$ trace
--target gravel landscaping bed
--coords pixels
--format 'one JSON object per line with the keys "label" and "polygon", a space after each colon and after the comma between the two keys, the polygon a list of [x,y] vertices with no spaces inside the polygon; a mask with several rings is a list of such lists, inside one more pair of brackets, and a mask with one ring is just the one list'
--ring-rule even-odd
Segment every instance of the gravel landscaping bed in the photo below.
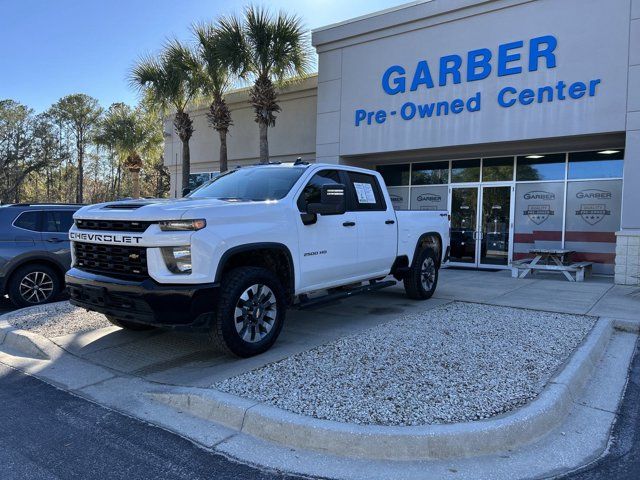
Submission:
{"label": "gravel landscaping bed", "polygon": [[84,309],[72,305],[65,301],[31,307],[4,315],[4,317],[12,326],[39,334],[49,338],[112,326],[103,315],[95,312],[88,312]]}
{"label": "gravel landscaping bed", "polygon": [[216,384],[212,387],[229,393],[263,402],[294,412],[324,419],[361,424],[408,426],[472,421],[497,415],[521,406],[537,396],[545,384],[592,328],[596,319],[588,316],[563,314],[477,304],[455,302],[420,314],[408,316],[338,340]]}

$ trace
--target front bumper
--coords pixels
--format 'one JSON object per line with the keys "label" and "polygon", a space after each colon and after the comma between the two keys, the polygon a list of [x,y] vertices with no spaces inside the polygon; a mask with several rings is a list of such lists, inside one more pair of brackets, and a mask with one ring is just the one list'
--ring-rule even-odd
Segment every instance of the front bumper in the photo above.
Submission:
{"label": "front bumper", "polygon": [[139,282],[113,278],[83,271],[73,267],[66,274],[65,278],[70,296],[70,302],[74,305],[124,320],[157,327],[196,330],[205,330],[210,327],[201,314],[213,311],[217,302],[220,288],[218,283],[213,283],[192,285],[160,284],[150,278]]}

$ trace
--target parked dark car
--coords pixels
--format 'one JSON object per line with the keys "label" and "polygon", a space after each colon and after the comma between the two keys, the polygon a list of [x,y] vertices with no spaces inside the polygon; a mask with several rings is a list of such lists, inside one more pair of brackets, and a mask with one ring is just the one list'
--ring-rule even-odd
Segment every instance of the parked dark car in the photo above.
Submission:
{"label": "parked dark car", "polygon": [[70,268],[71,260],[68,232],[72,225],[74,212],[79,209],[81,205],[45,204],[12,204],[0,206],[0,295],[8,294],[12,303],[19,307],[41,304],[54,300],[64,288],[64,274]]}

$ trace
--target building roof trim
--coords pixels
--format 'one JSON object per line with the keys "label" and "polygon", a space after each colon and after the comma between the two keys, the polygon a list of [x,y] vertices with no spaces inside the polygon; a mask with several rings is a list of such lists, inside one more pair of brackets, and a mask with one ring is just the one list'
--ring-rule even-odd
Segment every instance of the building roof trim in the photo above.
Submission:
{"label": "building roof trim", "polygon": [[[285,101],[297,98],[316,95],[318,80],[318,73],[312,73],[303,78],[295,80],[287,84],[282,88],[278,88],[278,101]],[[247,86],[229,90],[224,96],[225,101],[230,107],[249,102],[249,94],[250,86]],[[191,114],[208,109],[210,100],[204,99],[201,99],[188,105],[187,112]],[[173,116],[175,112],[172,108],[165,116],[165,121]],[[251,108],[247,104],[245,108]],[[304,95],[305,91],[308,94]]]}
{"label": "building roof trim", "polygon": [[[528,3],[537,0],[421,0],[396,7],[316,29],[312,31],[312,43],[319,52],[349,45],[406,31],[427,27],[432,25],[505,8],[524,3]],[[380,32],[387,30],[384,34]]]}

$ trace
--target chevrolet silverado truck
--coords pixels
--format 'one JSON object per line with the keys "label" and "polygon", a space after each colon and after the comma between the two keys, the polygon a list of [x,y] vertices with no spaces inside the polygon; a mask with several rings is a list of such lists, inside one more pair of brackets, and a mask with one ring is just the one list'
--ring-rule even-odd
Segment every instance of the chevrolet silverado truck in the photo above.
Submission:
{"label": "chevrolet silverado truck", "polygon": [[447,211],[395,211],[381,175],[374,171],[342,165],[296,163],[274,164],[237,168],[217,177],[184,198],[165,200],[131,200],[86,206],[77,211],[69,235],[72,246],[72,268],[65,274],[72,304],[104,314],[110,322],[125,329],[142,330],[155,327],[193,330],[205,333],[214,347],[244,358],[264,352],[274,344],[283,326],[287,308],[303,308],[392,285],[401,280],[410,299],[429,299],[437,286],[439,266],[448,259],[449,220]]}

